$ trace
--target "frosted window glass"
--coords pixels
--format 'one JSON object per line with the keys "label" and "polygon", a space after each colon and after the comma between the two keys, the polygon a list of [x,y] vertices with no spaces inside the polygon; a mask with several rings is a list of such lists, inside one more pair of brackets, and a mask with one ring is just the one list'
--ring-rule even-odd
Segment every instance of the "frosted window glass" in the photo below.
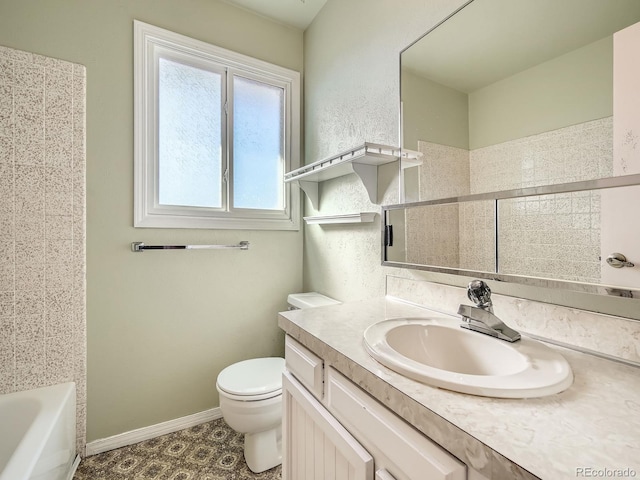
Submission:
{"label": "frosted window glass", "polygon": [[284,186],[283,181],[284,165],[284,92],[282,88],[237,76],[234,77],[233,144],[233,202],[235,208],[284,210]]}
{"label": "frosted window glass", "polygon": [[222,208],[221,178],[222,134],[221,111],[222,79],[220,74],[169,60],[164,58],[159,58],[159,138],[159,203],[165,205],[192,206]]}

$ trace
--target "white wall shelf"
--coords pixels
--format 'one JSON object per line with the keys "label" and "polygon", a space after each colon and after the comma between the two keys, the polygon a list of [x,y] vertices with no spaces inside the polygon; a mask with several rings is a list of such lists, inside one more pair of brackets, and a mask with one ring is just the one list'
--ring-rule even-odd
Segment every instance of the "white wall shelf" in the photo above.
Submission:
{"label": "white wall shelf", "polygon": [[422,159],[423,153],[416,151],[402,148],[400,152],[401,162],[401,167],[404,171],[404,169],[418,166],[422,165],[423,161]]}
{"label": "white wall shelf", "polygon": [[364,142],[364,144],[329,158],[309,164],[285,174],[285,182],[292,182],[298,185],[305,193],[313,205],[314,209],[318,209],[319,204],[318,183],[354,173],[359,177],[366,189],[372,203],[377,204],[377,170],[378,166],[399,160],[415,162],[422,155],[416,152],[401,152],[400,148]]}
{"label": "white wall shelf", "polygon": [[305,222],[308,224],[345,224],[368,223],[372,223],[376,215],[376,212],[361,212],[359,213],[349,214],[314,216],[304,217]]}

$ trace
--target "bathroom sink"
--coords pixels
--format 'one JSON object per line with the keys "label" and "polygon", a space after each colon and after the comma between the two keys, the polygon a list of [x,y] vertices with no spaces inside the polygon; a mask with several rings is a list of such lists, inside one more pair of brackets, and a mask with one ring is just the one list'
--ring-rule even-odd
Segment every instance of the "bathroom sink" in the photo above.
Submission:
{"label": "bathroom sink", "polygon": [[459,392],[483,396],[503,398],[527,398],[551,395],[567,389],[573,383],[573,375],[570,366],[562,356],[541,342],[526,338],[510,343],[459,327],[456,323],[448,319],[434,317],[430,318],[403,318],[387,320],[372,325],[364,332],[364,345],[370,355],[385,366],[405,376],[430,385]]}

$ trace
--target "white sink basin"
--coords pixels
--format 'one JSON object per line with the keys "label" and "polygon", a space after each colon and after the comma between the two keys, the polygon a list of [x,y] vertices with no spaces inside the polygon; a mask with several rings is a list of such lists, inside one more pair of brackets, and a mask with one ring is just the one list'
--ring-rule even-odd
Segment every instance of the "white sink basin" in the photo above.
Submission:
{"label": "white sink basin", "polygon": [[523,338],[517,342],[511,343],[461,328],[450,320],[434,317],[430,318],[402,318],[383,321],[370,326],[364,333],[364,345],[370,355],[385,366],[403,375],[427,384],[459,392],[483,396],[505,398],[526,398],[550,395],[566,390],[574,382],[570,366],[562,356],[545,345],[532,339]]}

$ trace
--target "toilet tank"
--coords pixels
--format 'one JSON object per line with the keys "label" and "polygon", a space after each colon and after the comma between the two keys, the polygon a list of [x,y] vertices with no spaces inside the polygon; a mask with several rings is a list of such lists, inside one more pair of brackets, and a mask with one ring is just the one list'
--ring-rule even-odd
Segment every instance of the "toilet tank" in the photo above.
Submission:
{"label": "toilet tank", "polygon": [[301,309],[315,307],[338,304],[342,303],[341,302],[323,295],[316,292],[289,294],[287,299],[289,306],[289,310]]}

